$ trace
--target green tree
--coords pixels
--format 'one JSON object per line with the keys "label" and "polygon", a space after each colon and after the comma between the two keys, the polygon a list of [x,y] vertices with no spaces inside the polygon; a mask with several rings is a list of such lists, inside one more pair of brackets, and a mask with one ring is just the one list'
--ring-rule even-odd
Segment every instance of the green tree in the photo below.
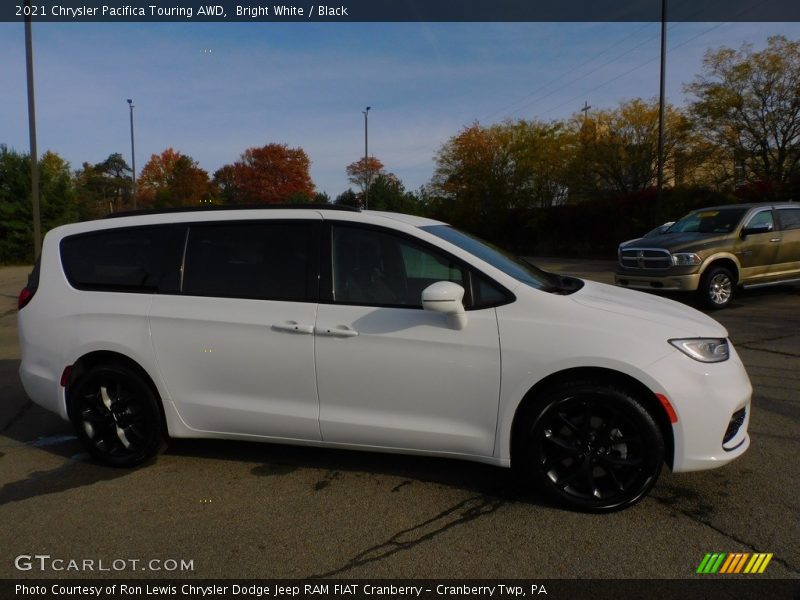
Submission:
{"label": "green tree", "polygon": [[237,183],[234,167],[233,165],[226,165],[215,171],[213,177],[212,184],[215,196],[224,204],[234,204],[242,198],[243,194]]}
{"label": "green tree", "polygon": [[401,181],[393,173],[378,174],[370,185],[369,206],[370,210],[379,210],[412,214],[421,214],[421,208],[414,194],[406,191]]}
{"label": "green tree", "polygon": [[327,192],[317,192],[311,201],[316,204],[332,204],[332,200]]}
{"label": "green tree", "polygon": [[730,187],[742,183],[767,183],[777,194],[800,175],[800,41],[791,41],[782,36],[769,37],[766,48],[755,52],[750,44],[745,44],[738,50],[724,47],[707,53],[703,63],[703,73],[684,89],[696,97],[690,108],[696,124],[711,146],[718,150],[715,162],[724,166],[723,175]]}
{"label": "green tree", "polygon": [[[0,144],[0,263],[33,262],[33,233],[30,172],[30,155],[18,153]],[[69,164],[56,154],[49,151],[43,154],[39,161],[40,213],[43,233],[59,225],[76,221],[85,216],[77,202]]]}
{"label": "green tree", "polygon": [[96,164],[83,163],[82,168],[75,173],[75,184],[79,195],[91,216],[98,217],[113,212],[132,208],[132,182],[131,178],[132,170],[120,153],[113,153],[105,160]]}
{"label": "green tree", "polygon": [[360,206],[358,197],[352,189],[348,189],[336,197],[334,204],[338,205],[356,207]]}

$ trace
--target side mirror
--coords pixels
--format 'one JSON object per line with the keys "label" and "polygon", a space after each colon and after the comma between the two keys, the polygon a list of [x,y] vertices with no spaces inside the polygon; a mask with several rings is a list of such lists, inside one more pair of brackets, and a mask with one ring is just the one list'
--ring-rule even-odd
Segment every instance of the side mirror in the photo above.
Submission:
{"label": "side mirror", "polygon": [[766,233],[772,231],[772,226],[767,224],[758,225],[744,228],[741,232],[741,237],[744,238],[749,235],[755,234]]}
{"label": "side mirror", "polygon": [[448,281],[439,281],[429,286],[423,290],[421,294],[423,309],[444,314],[448,316],[448,323],[451,328],[461,330],[466,326],[467,318],[463,304],[463,298],[465,291],[463,287],[455,283]]}

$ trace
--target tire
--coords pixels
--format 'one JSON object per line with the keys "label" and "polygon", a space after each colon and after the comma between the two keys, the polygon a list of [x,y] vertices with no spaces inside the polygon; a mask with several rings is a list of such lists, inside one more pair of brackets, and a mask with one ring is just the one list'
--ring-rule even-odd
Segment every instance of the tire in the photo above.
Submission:
{"label": "tire", "polygon": [[701,301],[707,308],[714,309],[723,309],[729,305],[733,296],[735,285],[735,277],[728,268],[719,266],[709,268],[703,275],[698,290]]}
{"label": "tire", "polygon": [[165,448],[165,433],[159,399],[149,383],[133,369],[121,364],[97,365],[80,376],[69,389],[69,415],[78,437],[95,459],[109,466],[127,468],[138,465],[153,457]]}
{"label": "tire", "polygon": [[556,501],[573,509],[588,512],[610,512],[632,506],[644,497],[657,481],[664,461],[664,441],[658,426],[651,415],[634,396],[624,389],[607,383],[584,381],[565,384],[549,389],[540,398],[540,408],[533,412],[520,427],[520,439],[516,445],[520,458],[517,471]]}

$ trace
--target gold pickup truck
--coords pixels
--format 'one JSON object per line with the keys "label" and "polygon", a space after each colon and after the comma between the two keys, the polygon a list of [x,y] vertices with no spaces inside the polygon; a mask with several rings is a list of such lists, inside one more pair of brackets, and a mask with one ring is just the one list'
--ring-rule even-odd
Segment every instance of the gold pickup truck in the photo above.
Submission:
{"label": "gold pickup truck", "polygon": [[728,205],[695,210],[673,224],[663,233],[622,243],[618,250],[619,263],[615,275],[615,282],[622,287],[651,290],[691,291],[697,293],[707,307],[717,309],[727,307],[737,287],[750,287],[800,282],[800,203],[790,202],[778,204],[766,203]]}

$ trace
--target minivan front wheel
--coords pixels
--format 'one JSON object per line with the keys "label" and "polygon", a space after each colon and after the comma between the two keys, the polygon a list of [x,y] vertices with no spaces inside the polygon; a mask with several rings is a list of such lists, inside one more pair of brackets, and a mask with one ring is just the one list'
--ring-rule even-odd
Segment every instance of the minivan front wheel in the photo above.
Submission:
{"label": "minivan front wheel", "polygon": [[122,364],[108,364],[94,367],[82,374],[69,390],[70,418],[78,436],[93,457],[108,465],[116,467],[130,467],[140,464],[157,454],[164,446],[164,432],[158,398],[150,386],[138,373]]}
{"label": "minivan front wheel", "polygon": [[735,285],[734,276],[728,268],[720,266],[709,268],[703,275],[698,291],[702,300],[706,307],[713,309],[721,309],[727,307],[732,299]]}
{"label": "minivan front wheel", "polygon": [[589,382],[574,382],[553,388],[544,394],[540,408],[522,430],[521,463],[523,474],[554,499],[573,508],[590,512],[607,512],[631,506],[644,497],[657,481],[664,459],[664,444],[662,435],[652,416],[635,397],[625,390],[610,384]]}

